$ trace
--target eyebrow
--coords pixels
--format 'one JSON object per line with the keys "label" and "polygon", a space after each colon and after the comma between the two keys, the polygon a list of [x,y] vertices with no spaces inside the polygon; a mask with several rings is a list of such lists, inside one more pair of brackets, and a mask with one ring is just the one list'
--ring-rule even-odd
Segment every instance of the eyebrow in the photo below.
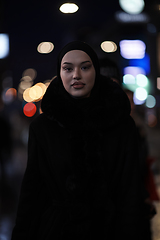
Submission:
{"label": "eyebrow", "polygon": [[[89,62],[90,63],[92,62],[88,60],[86,61],[81,62],[81,64],[88,63]],[[68,64],[73,65],[73,63],[67,62],[62,63],[64,64]]]}

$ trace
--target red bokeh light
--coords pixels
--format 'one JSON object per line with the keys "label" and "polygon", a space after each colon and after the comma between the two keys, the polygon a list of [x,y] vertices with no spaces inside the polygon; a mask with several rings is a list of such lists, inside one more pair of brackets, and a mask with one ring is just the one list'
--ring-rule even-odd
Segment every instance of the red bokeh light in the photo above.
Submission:
{"label": "red bokeh light", "polygon": [[31,117],[34,116],[35,112],[36,114],[37,109],[36,105],[34,103],[30,102],[26,104],[25,105],[23,108],[23,112],[27,117]]}

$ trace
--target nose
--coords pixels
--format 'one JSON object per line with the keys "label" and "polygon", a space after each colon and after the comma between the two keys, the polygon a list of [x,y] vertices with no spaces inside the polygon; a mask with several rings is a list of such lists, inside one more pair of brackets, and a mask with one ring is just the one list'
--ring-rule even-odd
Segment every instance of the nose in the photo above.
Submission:
{"label": "nose", "polygon": [[80,70],[79,68],[75,68],[73,74],[73,78],[77,80],[81,79],[81,75]]}

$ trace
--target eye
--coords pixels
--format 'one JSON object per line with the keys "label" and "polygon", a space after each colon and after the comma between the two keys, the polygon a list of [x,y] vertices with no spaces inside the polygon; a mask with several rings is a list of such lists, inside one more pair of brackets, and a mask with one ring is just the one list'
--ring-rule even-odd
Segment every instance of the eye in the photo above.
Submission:
{"label": "eye", "polygon": [[64,70],[68,72],[71,72],[72,70],[72,68],[70,67],[63,67],[63,71]]}
{"label": "eye", "polygon": [[86,70],[90,69],[91,65],[84,65],[86,66],[82,66],[81,69],[85,71]]}

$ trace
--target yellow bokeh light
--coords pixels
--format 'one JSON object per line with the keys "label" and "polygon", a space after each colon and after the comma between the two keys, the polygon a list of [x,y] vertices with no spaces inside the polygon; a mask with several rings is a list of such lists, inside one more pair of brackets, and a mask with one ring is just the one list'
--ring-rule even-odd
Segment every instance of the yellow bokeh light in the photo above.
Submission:
{"label": "yellow bokeh light", "polygon": [[39,53],[46,54],[51,52],[54,48],[54,47],[53,43],[49,42],[43,42],[39,44],[37,48],[37,50]]}
{"label": "yellow bokeh light", "polygon": [[34,85],[34,86],[30,88],[29,93],[30,98],[34,99],[31,101],[39,101],[39,100],[42,96],[43,92],[41,87],[36,85]]}
{"label": "yellow bokeh light", "polygon": [[37,102],[41,100],[46,91],[47,87],[44,83],[38,82],[40,83],[38,83],[31,87],[26,89],[23,93],[23,99],[27,102],[32,102],[36,101]]}
{"label": "yellow bokeh light", "polygon": [[30,96],[29,94],[30,88],[26,89],[23,93],[23,99],[27,102],[32,102],[33,100]]}
{"label": "yellow bokeh light", "polygon": [[66,3],[62,5],[61,6],[59,9],[62,13],[73,13],[77,12],[79,8],[76,4],[72,3]]}
{"label": "yellow bokeh light", "polygon": [[111,52],[115,52],[117,50],[117,46],[114,42],[110,41],[105,41],[101,43],[101,47],[104,52],[109,52],[107,53]]}
{"label": "yellow bokeh light", "polygon": [[44,83],[43,83],[40,82],[35,85],[38,86],[42,89],[42,93],[40,99],[42,98],[46,91],[47,87]]}

